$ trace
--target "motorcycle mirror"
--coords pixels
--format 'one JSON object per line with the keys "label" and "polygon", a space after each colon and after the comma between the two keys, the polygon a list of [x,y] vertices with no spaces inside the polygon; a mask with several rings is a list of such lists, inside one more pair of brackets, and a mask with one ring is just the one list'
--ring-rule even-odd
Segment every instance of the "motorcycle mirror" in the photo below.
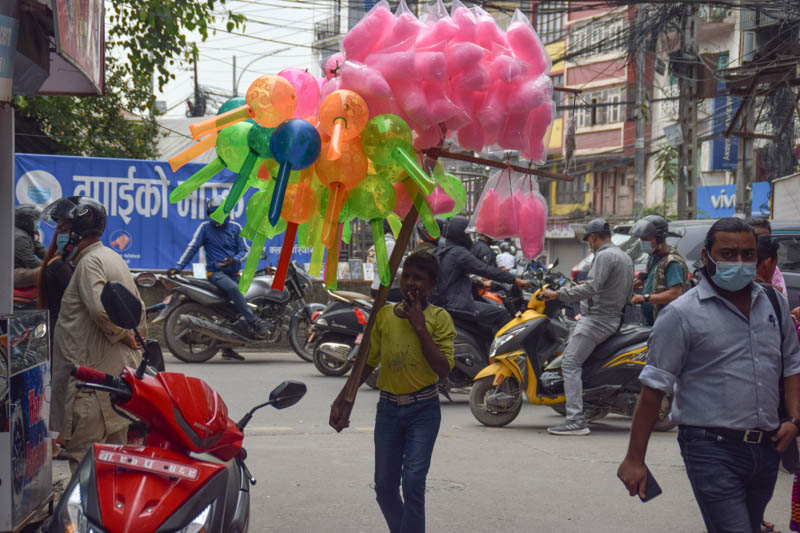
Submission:
{"label": "motorcycle mirror", "polygon": [[287,408],[297,403],[305,395],[307,388],[305,384],[301,382],[292,380],[287,380],[276,387],[270,394],[269,399],[271,405],[277,409],[282,409]]}
{"label": "motorcycle mirror", "polygon": [[135,281],[138,287],[149,288],[155,286],[156,282],[156,277],[153,273],[147,272],[142,272],[135,277]]}
{"label": "motorcycle mirror", "polygon": [[137,327],[141,318],[142,310],[142,304],[138,297],[136,296],[123,285],[120,282],[108,281],[104,287],[101,294],[101,302],[111,321],[116,325],[122,328],[131,330]]}

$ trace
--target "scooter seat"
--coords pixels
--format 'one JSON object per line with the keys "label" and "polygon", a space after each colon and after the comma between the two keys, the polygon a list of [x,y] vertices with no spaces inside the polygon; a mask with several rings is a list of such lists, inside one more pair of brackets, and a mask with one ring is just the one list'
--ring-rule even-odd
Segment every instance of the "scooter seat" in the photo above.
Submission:
{"label": "scooter seat", "polygon": [[595,360],[603,360],[607,359],[620,350],[634,344],[647,341],[651,332],[651,328],[647,327],[627,325],[622,327],[621,329],[606,340],[598,345],[590,357]]}

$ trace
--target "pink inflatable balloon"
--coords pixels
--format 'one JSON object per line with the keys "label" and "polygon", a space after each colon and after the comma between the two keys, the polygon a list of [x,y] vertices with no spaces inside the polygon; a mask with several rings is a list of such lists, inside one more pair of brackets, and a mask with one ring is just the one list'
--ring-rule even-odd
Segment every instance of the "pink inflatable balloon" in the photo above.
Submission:
{"label": "pink inflatable balloon", "polygon": [[289,81],[295,90],[297,98],[297,103],[294,118],[301,118],[316,115],[318,103],[320,100],[320,94],[319,87],[315,78],[307,70],[295,68],[281,70],[277,75]]}
{"label": "pink inflatable balloon", "polygon": [[329,59],[325,62],[324,69],[325,79],[329,79],[333,78],[337,74],[339,66],[344,63],[345,59],[344,53],[338,52],[327,58]]}
{"label": "pink inflatable balloon", "polygon": [[342,46],[348,60],[363,61],[372,51],[376,50],[392,29],[395,19],[385,4],[379,3],[352,28],[343,39]]}
{"label": "pink inflatable balloon", "polygon": [[427,197],[427,202],[434,215],[449,213],[455,208],[455,200],[448,195],[440,185],[437,185],[433,192]]}
{"label": "pink inflatable balloon", "polygon": [[509,83],[514,83],[527,75],[528,68],[525,62],[517,58],[512,57],[509,55],[501,54],[503,55],[497,55],[492,59],[489,71],[493,80],[497,80]]}
{"label": "pink inflatable balloon", "polygon": [[510,24],[506,33],[506,37],[509,45],[516,55],[527,63],[531,69],[530,72],[532,76],[539,76],[548,72],[551,66],[549,56],[539,38],[528,21],[515,21]]}
{"label": "pink inflatable balloon", "polygon": [[543,248],[545,233],[547,213],[546,208],[535,194],[524,194],[520,202],[520,217],[519,232],[520,242],[523,254],[527,259],[532,259],[539,255]]}
{"label": "pink inflatable balloon", "polygon": [[[438,146],[441,141],[441,128],[436,124],[419,132],[415,129],[416,134],[413,143],[413,148],[417,150],[422,150]],[[443,213],[450,212],[448,211],[440,211]]]}
{"label": "pink inflatable balloon", "polygon": [[471,68],[480,62],[485,56],[487,51],[479,46],[471,42],[458,42],[456,43],[450,43],[445,50],[445,54],[447,61],[448,74],[452,76]]}
{"label": "pink inflatable balloon", "polygon": [[542,76],[535,79],[530,79],[517,85],[509,98],[507,108],[509,113],[525,113],[551,100],[553,93],[553,88],[552,79],[548,76]]}
{"label": "pink inflatable balloon", "polygon": [[391,53],[381,53],[371,54],[366,60],[366,65],[377,70],[383,75],[386,80],[405,78],[415,71],[415,59],[413,51],[402,51]]}
{"label": "pink inflatable balloon", "polygon": [[341,88],[351,90],[357,93],[363,97],[368,96],[378,98],[392,98],[392,90],[384,77],[379,71],[364,64],[348,60],[340,68],[339,76],[341,80]]}
{"label": "pink inflatable balloon", "polygon": [[416,52],[414,55],[414,65],[417,78],[423,81],[445,81],[447,74],[447,61],[444,52]]}
{"label": "pink inflatable balloon", "polygon": [[341,85],[341,78],[337,77],[329,79],[324,82],[320,91],[320,101],[322,100],[331,93],[342,88]]}

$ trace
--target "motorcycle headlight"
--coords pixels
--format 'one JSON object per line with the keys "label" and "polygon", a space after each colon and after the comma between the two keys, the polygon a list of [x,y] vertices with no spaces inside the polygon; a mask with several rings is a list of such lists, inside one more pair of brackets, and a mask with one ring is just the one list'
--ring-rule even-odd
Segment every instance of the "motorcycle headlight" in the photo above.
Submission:
{"label": "motorcycle headlight", "polygon": [[67,503],[62,509],[61,520],[64,525],[64,529],[65,533],[89,533],[89,527],[88,521],[84,513],[80,491],[80,485],[77,483],[67,497]]}
{"label": "motorcycle headlight", "polygon": [[329,325],[328,324],[327,320],[321,317],[319,317],[314,321],[314,325],[325,326]]}
{"label": "motorcycle headlight", "polygon": [[179,533],[209,533],[212,517],[212,509],[213,503],[207,506],[204,510],[195,517],[192,521],[179,531]]}
{"label": "motorcycle headlight", "polygon": [[514,337],[525,329],[523,325],[523,327],[515,328],[495,338],[491,345],[489,353],[489,357],[494,357],[497,353],[500,348],[504,346],[507,342],[511,341]]}

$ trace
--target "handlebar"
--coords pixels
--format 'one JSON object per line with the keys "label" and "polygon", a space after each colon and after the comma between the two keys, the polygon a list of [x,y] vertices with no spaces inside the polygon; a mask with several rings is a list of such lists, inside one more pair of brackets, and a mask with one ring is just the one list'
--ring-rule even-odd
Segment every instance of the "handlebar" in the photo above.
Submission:
{"label": "handlebar", "polygon": [[116,396],[119,403],[126,403],[131,399],[132,393],[130,385],[125,380],[118,376],[110,375],[92,368],[80,365],[73,365],[71,373],[76,379],[84,382],[83,387],[111,393]]}
{"label": "handlebar", "polygon": [[89,383],[105,384],[108,385],[112,383],[108,382],[114,377],[107,374],[89,367],[78,365],[73,365],[71,373],[76,379]]}

